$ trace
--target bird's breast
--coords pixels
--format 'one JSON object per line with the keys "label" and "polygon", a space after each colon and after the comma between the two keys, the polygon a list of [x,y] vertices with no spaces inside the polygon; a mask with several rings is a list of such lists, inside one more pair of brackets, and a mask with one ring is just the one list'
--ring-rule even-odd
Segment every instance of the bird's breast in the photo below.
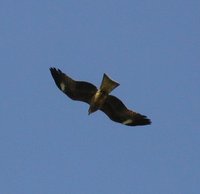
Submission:
{"label": "bird's breast", "polygon": [[91,103],[95,106],[99,108],[102,106],[106,99],[108,95],[108,94],[103,91],[99,90],[98,90],[93,97],[92,102]]}

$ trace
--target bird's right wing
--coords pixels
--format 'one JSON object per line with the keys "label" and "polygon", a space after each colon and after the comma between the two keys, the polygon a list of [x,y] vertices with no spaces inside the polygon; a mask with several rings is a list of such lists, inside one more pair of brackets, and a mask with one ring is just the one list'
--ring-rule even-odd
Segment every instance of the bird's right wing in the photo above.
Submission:
{"label": "bird's right wing", "polygon": [[76,81],[71,78],[65,74],[60,70],[55,68],[50,68],[51,74],[58,88],[63,92],[69,97],[74,100],[86,102],[86,103],[90,104],[91,99],[96,92],[97,90],[96,86],[88,82],[80,81]]}
{"label": "bird's right wing", "polygon": [[130,110],[126,108],[126,106],[122,103],[123,102],[116,97],[111,95],[109,95],[105,102],[101,108],[101,109],[111,120],[130,126],[143,125],[147,125],[151,123],[151,122],[146,116],[142,115],[141,114]]}

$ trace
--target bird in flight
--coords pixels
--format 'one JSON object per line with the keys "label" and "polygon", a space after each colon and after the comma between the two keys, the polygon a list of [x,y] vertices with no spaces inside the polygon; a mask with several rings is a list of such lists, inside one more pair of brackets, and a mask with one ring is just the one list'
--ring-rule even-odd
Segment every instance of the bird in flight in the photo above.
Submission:
{"label": "bird in flight", "polygon": [[151,124],[151,121],[145,116],[141,114],[128,109],[121,100],[114,96],[110,95],[111,91],[120,85],[120,84],[114,81],[105,74],[104,75],[99,89],[91,83],[83,81],[77,81],[73,79],[64,73],[59,69],[52,67],[51,66],[50,71],[52,76],[58,88],[70,98],[73,100],[82,101],[88,103],[89,107],[88,114],[90,114],[98,110],[102,111],[112,120],[119,123],[130,126],[147,125]]}

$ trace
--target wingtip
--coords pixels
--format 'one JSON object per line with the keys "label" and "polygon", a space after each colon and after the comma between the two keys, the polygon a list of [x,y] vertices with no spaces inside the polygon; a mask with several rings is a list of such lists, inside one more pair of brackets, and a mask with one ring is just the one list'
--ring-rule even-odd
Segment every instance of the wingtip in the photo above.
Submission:
{"label": "wingtip", "polygon": [[58,71],[57,70],[55,67],[50,67],[49,69],[52,75],[52,77],[54,73]]}
{"label": "wingtip", "polygon": [[58,68],[52,67],[49,68],[49,69],[53,77],[55,77],[55,75],[62,74],[64,73]]}
{"label": "wingtip", "polygon": [[150,125],[152,122],[151,121],[147,116],[143,115],[142,114],[142,118],[140,120],[140,124],[143,125]]}
{"label": "wingtip", "polygon": [[150,119],[146,118],[144,121],[144,125],[151,125],[152,123]]}
{"label": "wingtip", "polygon": [[57,69],[55,67],[49,67],[49,70]]}
{"label": "wingtip", "polygon": [[60,71],[60,69],[55,67],[50,67],[49,70],[52,71]]}
{"label": "wingtip", "polygon": [[122,123],[129,126],[139,126],[150,125],[152,123],[150,119],[146,116],[144,115],[138,114],[136,118],[135,118],[133,122],[133,119],[131,123],[131,121],[126,123],[126,120],[125,123]]}
{"label": "wingtip", "polygon": [[54,80],[58,88],[62,90],[61,85],[60,86],[61,82],[63,75],[62,71],[59,69],[54,67],[50,67],[49,69]]}

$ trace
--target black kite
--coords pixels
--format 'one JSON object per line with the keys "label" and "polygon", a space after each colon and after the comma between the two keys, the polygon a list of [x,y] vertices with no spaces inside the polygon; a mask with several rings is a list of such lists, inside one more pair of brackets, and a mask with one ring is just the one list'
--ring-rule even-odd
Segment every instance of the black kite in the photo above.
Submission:
{"label": "black kite", "polygon": [[151,124],[151,121],[145,116],[131,110],[127,109],[123,102],[113,95],[109,95],[110,92],[120,84],[112,80],[104,73],[103,78],[100,88],[98,89],[92,84],[88,82],[82,81],[76,81],[71,78],[65,74],[61,70],[54,68],[50,68],[51,73],[58,88],[73,100],[83,101],[90,105],[88,112],[90,114],[98,110],[102,111],[112,120],[129,126],[146,125]]}

